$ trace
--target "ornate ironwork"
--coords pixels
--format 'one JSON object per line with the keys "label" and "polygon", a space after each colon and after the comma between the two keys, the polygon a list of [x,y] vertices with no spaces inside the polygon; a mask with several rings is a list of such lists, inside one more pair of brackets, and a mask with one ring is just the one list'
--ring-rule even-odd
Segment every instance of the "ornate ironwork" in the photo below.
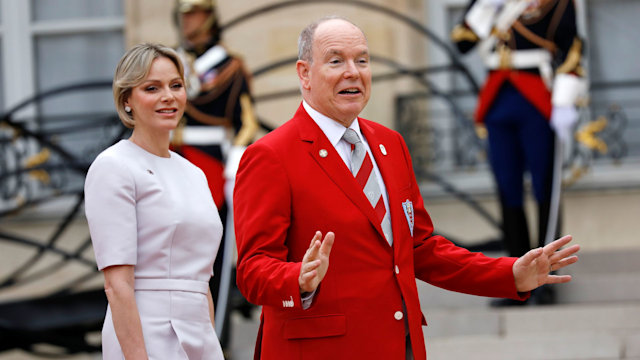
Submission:
{"label": "ornate ironwork", "polygon": [[606,110],[604,115],[601,115],[595,119],[590,119],[588,113],[586,106],[582,107],[581,116],[574,135],[575,140],[575,144],[565,166],[568,171],[563,181],[566,187],[572,185],[588,172],[597,158],[609,158],[617,164],[628,154],[628,148],[623,136],[628,123],[629,122],[626,114],[620,105],[612,104]]}
{"label": "ornate ironwork", "polygon": [[84,177],[91,162],[99,152],[124,136],[126,129],[121,125],[115,112],[61,116],[15,116],[24,109],[33,108],[37,111],[43,100],[72,93],[111,89],[111,80],[63,86],[40,94],[19,104],[3,115],[0,124],[0,217],[8,217],[56,200],[56,211],[61,217],[45,240],[0,229],[0,241],[18,244],[33,249],[21,264],[7,274],[0,274],[0,291],[10,287],[19,287],[50,276],[69,264],[79,264],[83,270],[58,287],[55,292],[44,297],[0,304],[0,336],[3,340],[0,345],[0,351],[15,348],[40,353],[35,344],[44,343],[55,345],[59,348],[40,354],[49,356],[99,350],[99,344],[87,343],[86,332],[100,330],[107,301],[102,290],[80,291],[80,287],[98,274],[94,259],[84,254],[91,245],[89,236],[72,248],[60,246],[59,241],[69,230],[75,220],[81,217]]}

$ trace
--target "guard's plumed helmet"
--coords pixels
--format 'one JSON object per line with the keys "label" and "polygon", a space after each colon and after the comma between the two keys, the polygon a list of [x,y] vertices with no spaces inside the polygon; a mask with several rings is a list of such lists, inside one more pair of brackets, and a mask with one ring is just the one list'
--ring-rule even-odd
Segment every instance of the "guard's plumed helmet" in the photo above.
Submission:
{"label": "guard's plumed helmet", "polygon": [[214,0],[178,0],[178,12],[183,13],[191,11],[196,7],[206,10],[215,10],[216,5]]}
{"label": "guard's plumed helmet", "polygon": [[[195,11],[202,11],[209,12],[209,16],[195,32],[190,34],[181,34],[181,44],[185,47],[200,53],[218,43],[220,39],[220,30],[218,25],[216,7],[216,0],[177,0],[176,3],[175,14],[176,23],[179,27],[181,15]],[[203,33],[208,33],[212,36],[207,44],[192,44],[196,47],[192,49],[192,45],[188,45],[189,41],[186,39]]]}

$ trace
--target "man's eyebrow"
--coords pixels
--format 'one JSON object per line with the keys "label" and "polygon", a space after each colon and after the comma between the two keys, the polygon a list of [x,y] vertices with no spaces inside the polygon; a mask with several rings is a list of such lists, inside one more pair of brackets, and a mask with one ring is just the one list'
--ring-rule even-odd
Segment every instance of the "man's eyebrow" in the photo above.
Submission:
{"label": "man's eyebrow", "polygon": [[[343,53],[344,52],[338,49],[328,49],[326,52],[327,55],[342,55]],[[369,53],[368,49],[364,49],[366,50],[362,50],[358,55],[369,55]]]}

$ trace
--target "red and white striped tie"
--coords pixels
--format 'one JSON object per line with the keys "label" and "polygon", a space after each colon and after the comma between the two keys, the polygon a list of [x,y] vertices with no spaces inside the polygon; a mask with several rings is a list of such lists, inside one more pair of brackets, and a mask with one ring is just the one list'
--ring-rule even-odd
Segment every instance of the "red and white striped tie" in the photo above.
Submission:
{"label": "red and white striped tie", "polygon": [[385,206],[380,187],[377,180],[376,175],[373,170],[373,164],[371,158],[366,150],[364,145],[355,130],[348,127],[342,138],[351,145],[351,170],[356,180],[362,188],[371,205],[375,211],[381,224],[382,229],[388,242],[392,244],[393,240],[390,219]]}

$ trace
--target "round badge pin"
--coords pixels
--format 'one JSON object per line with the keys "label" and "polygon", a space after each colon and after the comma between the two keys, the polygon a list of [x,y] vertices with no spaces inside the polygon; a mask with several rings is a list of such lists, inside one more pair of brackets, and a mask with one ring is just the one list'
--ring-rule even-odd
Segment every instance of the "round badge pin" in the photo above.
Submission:
{"label": "round badge pin", "polygon": [[382,144],[379,145],[380,150],[383,155],[387,155],[387,152],[385,146]]}

